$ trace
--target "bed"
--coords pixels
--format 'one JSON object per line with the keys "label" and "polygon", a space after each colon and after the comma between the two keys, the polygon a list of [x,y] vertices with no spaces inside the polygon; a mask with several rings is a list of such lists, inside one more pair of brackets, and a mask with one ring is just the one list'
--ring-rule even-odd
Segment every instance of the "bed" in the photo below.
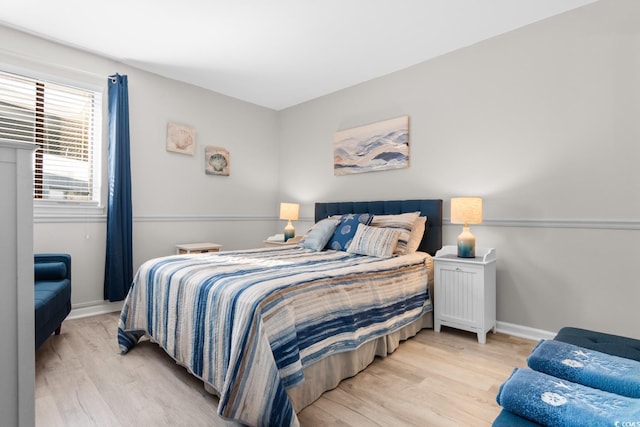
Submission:
{"label": "bed", "polygon": [[370,217],[382,223],[356,227],[397,239],[399,249],[402,233],[388,232],[395,222],[383,223],[386,219],[403,217],[417,211],[426,219],[417,251],[395,256],[371,256],[344,250],[312,250],[303,244],[216,253],[176,255],[149,260],[140,267],[122,309],[118,329],[118,342],[123,353],[131,351],[140,338],[146,335],[192,374],[203,381],[207,390],[219,396],[218,415],[249,425],[299,425],[296,414],[342,380],[364,369],[378,356],[385,356],[394,351],[402,340],[412,337],[422,329],[433,327],[433,274],[431,257],[442,245],[442,200],[402,200],[391,201],[315,203],[315,224],[338,221],[338,230],[345,221]]}

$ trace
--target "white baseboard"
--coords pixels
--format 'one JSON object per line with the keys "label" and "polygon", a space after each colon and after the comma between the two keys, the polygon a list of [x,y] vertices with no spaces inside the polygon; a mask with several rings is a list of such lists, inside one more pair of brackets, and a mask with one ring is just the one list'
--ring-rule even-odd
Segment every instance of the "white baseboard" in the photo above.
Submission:
{"label": "white baseboard", "polygon": [[502,333],[510,335],[533,340],[538,341],[542,339],[548,340],[552,340],[556,336],[557,332],[552,332],[528,327],[505,322],[498,321],[496,325],[496,331]]}
{"label": "white baseboard", "polygon": [[121,311],[123,305],[123,301],[114,302],[104,301],[97,301],[93,302],[74,305],[67,319],[74,319],[92,316]]}

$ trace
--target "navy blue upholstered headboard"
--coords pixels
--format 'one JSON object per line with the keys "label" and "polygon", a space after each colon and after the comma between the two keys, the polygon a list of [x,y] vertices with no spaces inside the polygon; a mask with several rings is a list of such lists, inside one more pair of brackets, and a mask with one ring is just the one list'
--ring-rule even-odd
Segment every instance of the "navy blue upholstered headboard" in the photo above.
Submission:
{"label": "navy blue upholstered headboard", "polygon": [[418,250],[434,255],[442,246],[442,208],[443,202],[439,199],[419,199],[415,200],[407,200],[348,202],[317,202],[315,205],[315,222],[333,215],[337,215],[349,213],[369,213],[374,215],[393,214],[420,211],[422,216],[426,216],[427,218],[425,233]]}

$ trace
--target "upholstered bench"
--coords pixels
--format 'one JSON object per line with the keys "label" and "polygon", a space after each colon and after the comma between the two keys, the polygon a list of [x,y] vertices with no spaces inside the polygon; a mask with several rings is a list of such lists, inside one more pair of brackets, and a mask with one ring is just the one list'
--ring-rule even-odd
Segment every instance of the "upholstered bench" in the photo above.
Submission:
{"label": "upholstered bench", "polygon": [[560,330],[554,339],[581,347],[629,359],[640,361],[640,340],[588,330],[570,327],[565,327]]}
{"label": "upholstered bench", "polygon": [[[640,361],[640,340],[589,330],[571,327],[563,327],[553,339],[585,348],[617,356]],[[503,409],[491,426],[496,427],[536,427],[541,425],[520,417]]]}
{"label": "upholstered bench", "polygon": [[34,259],[34,293],[35,315],[35,348],[38,349],[52,333],[59,334],[62,322],[71,311],[71,256],[67,254],[35,254]]}

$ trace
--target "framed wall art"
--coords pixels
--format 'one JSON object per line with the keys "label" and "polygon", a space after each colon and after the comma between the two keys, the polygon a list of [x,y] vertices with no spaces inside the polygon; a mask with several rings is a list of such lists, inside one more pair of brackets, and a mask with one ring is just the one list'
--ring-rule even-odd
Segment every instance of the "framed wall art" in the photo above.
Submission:
{"label": "framed wall art", "polygon": [[334,176],[403,168],[409,167],[409,119],[407,115],[397,118],[386,120],[371,124],[335,132],[333,137],[334,159]]}
{"label": "framed wall art", "polygon": [[175,152],[189,155],[193,155],[195,151],[195,143],[196,133],[194,128],[179,124],[169,122],[167,128],[167,138],[166,147],[167,151]]}
{"label": "framed wall art", "polygon": [[230,172],[230,163],[229,152],[224,148],[213,146],[205,146],[205,173],[211,175],[218,175],[229,176]]}

